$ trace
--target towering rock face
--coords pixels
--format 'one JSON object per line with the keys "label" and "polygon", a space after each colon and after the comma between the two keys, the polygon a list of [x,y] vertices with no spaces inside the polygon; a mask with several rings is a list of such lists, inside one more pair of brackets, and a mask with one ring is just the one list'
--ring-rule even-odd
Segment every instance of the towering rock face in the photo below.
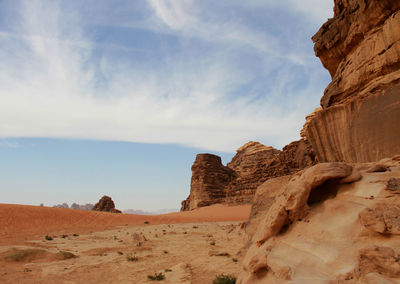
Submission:
{"label": "towering rock face", "polygon": [[192,166],[191,191],[189,197],[183,201],[181,211],[189,210],[217,203],[223,203],[226,195],[226,188],[230,182],[234,179],[235,175],[234,171],[227,167],[222,165],[221,158],[218,156],[210,154],[198,154],[194,163]]}
{"label": "towering rock face", "polygon": [[209,154],[198,154],[192,168],[191,188],[189,197],[182,202],[181,211],[189,210],[218,203],[225,203],[234,205],[251,203],[257,187],[270,178],[288,175],[315,164],[316,160],[315,155],[310,146],[305,140],[299,140],[284,147],[282,151],[261,144],[257,142],[249,142],[238,149],[236,154],[228,165],[223,167],[220,157]]}
{"label": "towering rock face", "polygon": [[396,0],[377,0],[373,1],[359,0],[335,0],[334,17],[324,24],[313,38],[315,45],[314,50],[324,66],[328,69],[332,77],[332,81],[326,89],[321,100],[322,109],[309,118],[302,132],[303,136],[307,137],[321,162],[330,161],[363,162],[377,161],[382,158],[400,153],[400,93],[400,2]]}

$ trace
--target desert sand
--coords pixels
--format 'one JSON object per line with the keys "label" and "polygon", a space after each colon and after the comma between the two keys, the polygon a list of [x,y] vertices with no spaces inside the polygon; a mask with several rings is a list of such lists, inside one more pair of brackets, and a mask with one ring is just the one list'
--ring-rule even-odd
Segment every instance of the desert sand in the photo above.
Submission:
{"label": "desert sand", "polygon": [[[0,283],[154,283],[147,276],[162,272],[165,278],[161,283],[211,283],[215,276],[222,273],[237,276],[239,270],[240,256],[237,255],[243,244],[243,230],[239,230],[242,221],[247,220],[250,212],[250,206],[233,206],[215,205],[192,211],[153,216],[120,214],[31,206],[0,204],[0,227],[2,228],[0,238]],[[53,240],[46,240],[46,236]]]}

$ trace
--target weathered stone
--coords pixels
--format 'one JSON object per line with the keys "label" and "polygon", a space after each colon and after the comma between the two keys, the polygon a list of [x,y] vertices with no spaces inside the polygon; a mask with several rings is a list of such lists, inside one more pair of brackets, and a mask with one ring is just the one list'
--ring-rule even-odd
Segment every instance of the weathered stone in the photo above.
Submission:
{"label": "weathered stone", "polygon": [[361,224],[370,230],[380,233],[385,234],[393,234],[400,235],[400,205],[393,204],[389,203],[379,203],[371,208],[367,208],[359,214]]}
{"label": "weathered stone", "polygon": [[389,180],[387,184],[387,190],[388,190],[394,193],[400,194],[400,178],[393,178]]}
{"label": "weathered stone", "polygon": [[251,203],[257,187],[264,182],[269,179],[294,173],[300,170],[313,165],[317,162],[315,155],[310,145],[307,141],[302,139],[294,142],[284,147],[282,151],[261,144],[257,142],[249,142],[238,149],[236,154],[231,161],[226,167],[222,165],[221,160],[218,156],[207,154],[201,154],[197,156],[192,168],[192,174],[191,189],[189,197],[182,202],[181,211],[191,210],[199,207],[206,206],[218,203],[225,203],[234,205]]}
{"label": "weathered stone", "polygon": [[317,112],[312,120],[308,122],[307,130],[305,130],[307,138],[310,142],[320,162],[338,161],[353,162],[373,162],[400,153],[400,86],[385,90],[363,99],[356,99],[346,104],[339,105],[328,108],[322,111]]}
{"label": "weathered stone", "polygon": [[[399,240],[400,196],[396,194],[389,194],[387,188],[390,180],[398,179],[400,172],[400,162],[396,156],[392,159],[385,159],[375,163],[383,168],[390,167],[390,171],[382,172],[370,172],[358,169],[369,169],[372,164],[321,163],[290,176],[271,179],[259,186],[256,192],[250,217],[245,226],[247,240],[241,252],[244,256],[241,272],[236,283],[241,284],[264,283],[347,283],[397,283],[400,278],[400,245]],[[372,193],[376,198],[369,198]]]}
{"label": "weathered stone", "polygon": [[399,257],[391,247],[379,246],[374,247],[361,249],[359,253],[359,262],[357,272],[357,274],[361,275],[366,274],[372,272],[376,272],[382,275],[390,277],[400,277],[400,264]]}
{"label": "weathered stone", "polygon": [[198,154],[192,167],[191,190],[189,197],[184,201],[182,203],[181,211],[191,210],[200,207],[207,206],[218,203],[223,203],[226,197],[226,188],[231,181],[235,178],[235,172],[229,168],[222,165],[221,158],[218,156],[210,154]]}
{"label": "weathered stone", "polygon": [[277,234],[282,230],[283,226],[302,219],[307,216],[309,209],[308,203],[311,191],[316,189],[328,180],[335,180],[349,176],[352,172],[352,167],[344,163],[320,163],[302,172],[297,173],[292,177],[279,197],[277,197],[262,221],[260,223],[264,230],[258,230],[256,238],[257,245],[262,245],[267,239]]}
{"label": "weathered stone", "polygon": [[107,196],[103,196],[94,206],[92,210],[97,211],[109,212],[114,213],[121,213],[121,211],[116,209],[115,210],[115,205],[111,197]]}
{"label": "weathered stone", "polygon": [[320,162],[342,161],[347,162],[371,162],[400,153],[400,99],[400,2],[396,0],[371,1],[359,0],[335,0],[334,17],[324,24],[313,38],[315,52],[332,76],[332,81],[326,89],[321,101],[322,110],[316,112],[308,118],[302,132],[302,136],[308,138]]}

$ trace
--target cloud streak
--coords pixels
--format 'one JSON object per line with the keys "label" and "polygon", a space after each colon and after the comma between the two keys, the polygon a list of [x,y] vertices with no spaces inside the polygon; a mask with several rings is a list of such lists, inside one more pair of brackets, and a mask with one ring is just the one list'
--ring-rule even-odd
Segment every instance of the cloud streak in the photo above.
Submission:
{"label": "cloud streak", "polygon": [[[268,31],[263,32],[251,25],[230,19],[216,20],[206,14],[198,2],[188,1],[148,0],[153,12],[150,17],[145,30],[153,33],[166,35],[167,40],[156,42],[146,51],[154,58],[148,59],[141,49],[132,44],[100,42],[88,27],[79,11],[64,8],[62,1],[19,1],[14,8],[18,13],[11,27],[0,32],[2,43],[0,47],[0,137],[46,137],[94,139],[153,143],[169,143],[214,150],[230,152],[251,139],[281,147],[297,137],[305,115],[315,107],[318,101],[309,105],[310,97],[319,98],[326,79],[321,73],[321,68],[316,60],[310,62],[310,54],[301,50],[291,52],[284,46],[282,39]],[[298,69],[307,79],[295,74],[293,69]],[[223,8],[219,9],[215,13],[223,13]]]}

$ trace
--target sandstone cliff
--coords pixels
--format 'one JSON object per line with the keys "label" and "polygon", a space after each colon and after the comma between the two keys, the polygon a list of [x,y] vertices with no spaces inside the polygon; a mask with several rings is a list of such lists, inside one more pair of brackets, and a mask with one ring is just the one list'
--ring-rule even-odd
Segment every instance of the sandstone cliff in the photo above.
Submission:
{"label": "sandstone cliff", "polygon": [[239,204],[244,204],[251,203],[256,189],[261,184],[268,179],[294,173],[316,163],[315,155],[310,146],[305,140],[299,140],[284,147],[282,151],[261,144],[257,142],[249,142],[238,149],[236,154],[228,165],[223,167],[220,157],[209,154],[198,154],[192,168],[192,174],[190,194],[188,198],[182,202],[181,211],[191,210],[200,207],[218,203]]}
{"label": "sandstone cliff", "polygon": [[221,158],[218,156],[210,154],[198,154],[194,163],[192,166],[191,191],[189,196],[186,200],[182,201],[182,206],[181,211],[184,211],[217,203],[223,203],[226,196],[225,190],[228,185],[235,177],[235,172],[229,168],[222,165]]}
{"label": "sandstone cliff", "polygon": [[400,152],[400,82],[400,2],[396,0],[367,1],[363,0],[335,0],[334,17],[326,22],[313,38],[315,53],[320,59],[324,67],[328,69],[332,77],[332,81],[326,89],[321,100],[322,109],[308,119],[302,133],[312,145],[320,162],[332,161],[363,162],[376,161],[385,157],[391,156]]}
{"label": "sandstone cliff", "polygon": [[257,189],[249,220],[245,225],[247,237],[246,251],[241,272],[237,283],[366,283],[399,283],[400,276],[400,155],[390,159],[385,159],[376,164],[321,163],[293,175],[268,180]]}

